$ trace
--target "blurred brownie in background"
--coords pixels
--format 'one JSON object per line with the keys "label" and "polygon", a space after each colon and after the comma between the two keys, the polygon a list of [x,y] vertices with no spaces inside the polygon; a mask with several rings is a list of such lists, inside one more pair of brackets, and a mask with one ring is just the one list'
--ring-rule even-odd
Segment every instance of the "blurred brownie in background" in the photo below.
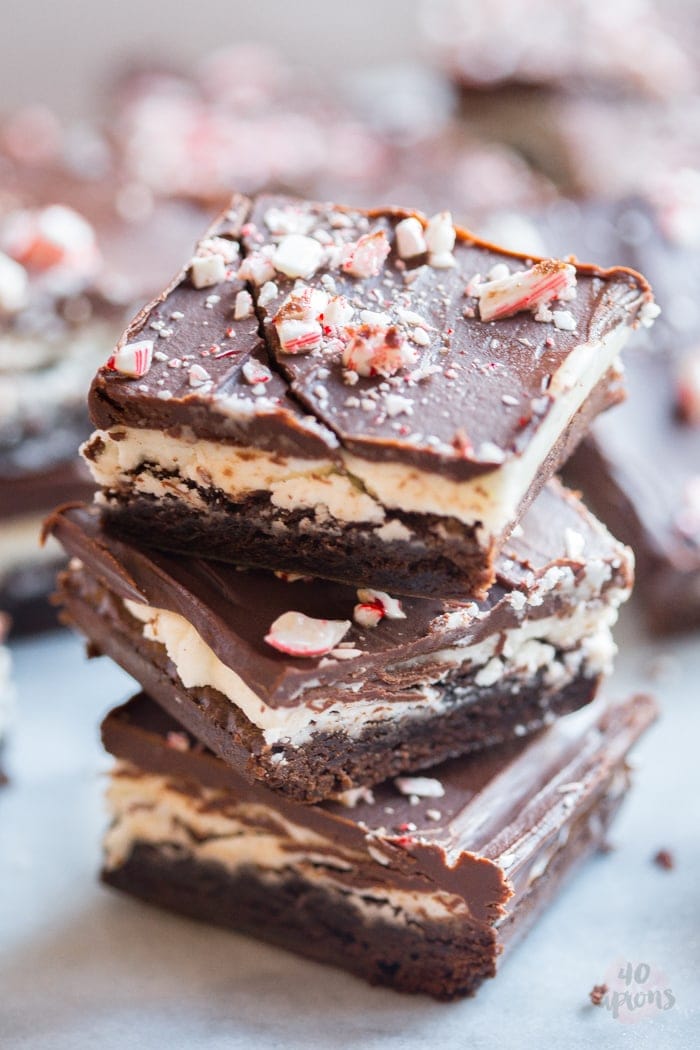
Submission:
{"label": "blurred brownie in background", "polygon": [[38,548],[40,521],[57,503],[87,497],[93,487],[77,460],[77,446],[88,433],[86,394],[91,376],[137,304],[167,281],[203,220],[201,209],[181,202],[155,201],[147,188],[118,176],[110,149],[98,133],[85,126],[66,129],[43,107],[16,112],[0,129],[0,604],[11,612],[15,630],[34,629],[54,621],[46,600],[60,555],[56,547]]}

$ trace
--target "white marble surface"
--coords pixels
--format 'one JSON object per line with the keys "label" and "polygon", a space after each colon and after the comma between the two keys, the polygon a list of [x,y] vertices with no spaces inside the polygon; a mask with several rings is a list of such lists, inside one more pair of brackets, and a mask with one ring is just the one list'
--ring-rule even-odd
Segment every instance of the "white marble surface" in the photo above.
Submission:
{"label": "white marble surface", "polygon": [[[628,615],[613,689],[653,688],[663,704],[663,717],[635,753],[636,785],[611,835],[617,849],[588,863],[476,1000],[444,1005],[370,988],[350,977],[235,935],[158,913],[100,887],[96,880],[102,826],[101,775],[108,765],[99,748],[96,727],[101,714],[130,693],[129,680],[105,659],[86,663],[78,640],[60,633],[14,646],[20,712],[5,757],[11,783],[0,791],[0,1047],[4,1050],[161,1050],[234,1050],[238,1047],[389,1050],[428,1046],[477,1050],[483,1047],[552,1048],[626,1047],[682,1050],[697,1046],[700,1027],[700,844],[699,839],[700,637],[656,645],[644,638]],[[609,1011],[588,1005],[588,992],[618,960],[646,964],[663,972],[676,1000],[674,1007],[628,1024],[614,1019]],[[659,848],[673,851],[676,869],[666,873],[650,861]]]}

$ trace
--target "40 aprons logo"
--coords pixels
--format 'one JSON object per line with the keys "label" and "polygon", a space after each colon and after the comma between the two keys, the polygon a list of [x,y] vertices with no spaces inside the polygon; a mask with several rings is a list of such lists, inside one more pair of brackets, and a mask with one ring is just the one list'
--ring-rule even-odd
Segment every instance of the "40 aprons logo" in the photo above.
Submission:
{"label": "40 aprons logo", "polygon": [[624,1023],[634,1023],[674,1008],[676,1000],[666,974],[644,962],[637,963],[621,960],[611,965],[605,976],[606,991],[600,1004],[609,1011],[614,1019]]}

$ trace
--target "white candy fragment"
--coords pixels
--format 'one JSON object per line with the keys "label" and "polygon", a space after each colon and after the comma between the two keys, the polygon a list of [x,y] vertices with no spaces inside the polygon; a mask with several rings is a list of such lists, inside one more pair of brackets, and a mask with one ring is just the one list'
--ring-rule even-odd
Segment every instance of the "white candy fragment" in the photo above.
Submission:
{"label": "white candy fragment", "polygon": [[211,377],[205,368],[198,364],[193,364],[188,371],[188,382],[191,388],[197,388],[203,386],[211,381]]}
{"label": "white candy fragment", "polygon": [[309,278],[314,274],[321,264],[323,258],[324,250],[317,240],[300,234],[293,233],[284,236],[277,246],[272,258],[272,263],[275,269],[291,278]]}
{"label": "white candy fragment", "polygon": [[214,236],[203,240],[199,243],[196,254],[198,258],[210,255],[220,255],[228,265],[237,260],[240,251],[238,243],[227,238]]}
{"label": "white candy fragment", "polygon": [[445,211],[437,214],[430,219],[425,234],[425,238],[429,254],[428,259],[429,265],[435,268],[452,268],[456,263],[453,253],[456,238],[456,234],[450,212]]}
{"label": "white candy fragment", "polygon": [[395,232],[397,252],[400,258],[409,259],[425,253],[428,249],[422,224],[416,217],[408,217],[397,224]]}
{"label": "white candy fragment", "polygon": [[235,301],[234,314],[235,320],[241,320],[246,319],[252,315],[253,311],[253,302],[252,297],[247,290],[242,290],[237,293]]}
{"label": "white candy fragment", "polygon": [[555,326],[558,330],[574,332],[576,328],[576,321],[572,313],[567,310],[554,310],[552,313],[552,319]]}
{"label": "white candy fragment", "polygon": [[346,369],[365,377],[381,375],[388,378],[400,370],[416,363],[417,354],[414,348],[410,346],[395,326],[364,325],[358,328],[348,328],[349,341],[343,349],[343,363]]}
{"label": "white candy fragment", "polygon": [[265,637],[266,643],[279,651],[295,657],[309,657],[322,656],[335,648],[351,627],[350,621],[338,621],[312,618],[295,611],[289,611],[278,617],[271,626],[269,632]]}
{"label": "white candy fragment", "polygon": [[579,560],[582,556],[585,545],[585,540],[583,535],[576,530],[567,527],[564,531],[565,548],[568,557],[573,560]]}
{"label": "white candy fragment", "polygon": [[200,289],[215,285],[223,281],[226,276],[226,262],[223,256],[219,254],[211,254],[204,256],[195,256],[190,262],[190,278],[195,288]]}
{"label": "white candy fragment", "polygon": [[354,313],[354,308],[344,296],[334,295],[328,302],[323,311],[323,321],[325,326],[337,326],[341,327],[348,324],[352,320]]}
{"label": "white candy fragment", "polygon": [[482,321],[491,321],[511,316],[521,311],[529,310],[535,313],[541,308],[546,308],[553,300],[566,301],[575,297],[576,271],[574,266],[559,260],[547,259],[536,264],[531,269],[518,272],[496,280],[474,284],[472,292],[479,300],[479,311]]}
{"label": "white candy fragment", "polygon": [[437,798],[444,797],[445,791],[443,784],[437,779],[425,777],[399,777],[394,780],[394,784],[398,791],[407,796],[415,795],[421,798]]}
{"label": "white candy fragment", "polygon": [[25,268],[5,254],[0,253],[0,313],[13,314],[27,306],[29,287],[28,277]]}
{"label": "white candy fragment", "polygon": [[253,252],[242,261],[237,273],[237,277],[241,280],[248,281],[257,286],[261,286],[273,278],[275,274],[275,270],[269,257],[261,252]]}
{"label": "white candy fragment", "polygon": [[653,301],[645,302],[640,313],[640,322],[643,328],[650,328],[661,313],[661,309],[659,305]]}
{"label": "white candy fragment", "polygon": [[694,427],[700,427],[700,347],[696,347],[684,354],[677,371],[676,382],[677,401],[679,413],[684,421]]}
{"label": "white candy fragment", "polygon": [[129,377],[138,378],[146,374],[151,367],[154,344],[152,340],[141,340],[118,348],[110,357],[106,363],[107,368]]}
{"label": "white candy fragment", "polygon": [[390,245],[385,232],[382,230],[361,236],[355,243],[345,246],[341,266],[342,270],[347,273],[359,278],[366,278],[378,275],[390,251]]}
{"label": "white candy fragment", "polygon": [[271,371],[263,364],[253,359],[249,359],[242,365],[242,373],[247,382],[253,385],[270,382],[272,376]]}
{"label": "white candy fragment", "polygon": [[259,305],[262,307],[266,306],[278,296],[279,290],[277,284],[273,281],[267,281],[260,290],[258,298]]}

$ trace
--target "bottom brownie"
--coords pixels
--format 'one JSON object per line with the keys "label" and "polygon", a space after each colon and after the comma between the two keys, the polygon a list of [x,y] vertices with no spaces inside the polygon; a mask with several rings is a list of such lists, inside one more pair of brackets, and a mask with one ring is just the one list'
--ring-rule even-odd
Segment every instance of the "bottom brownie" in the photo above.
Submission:
{"label": "bottom brownie", "polygon": [[532,739],[437,767],[431,777],[404,778],[358,797],[354,809],[331,802],[308,807],[276,797],[262,786],[247,784],[142,695],[108,716],[102,729],[106,746],[118,759],[108,796],[113,820],[105,841],[104,882],[144,900],[188,916],[245,932],[303,955],[344,968],[373,983],[446,1000],[474,993],[484,979],[495,975],[499,956],[534,920],[570,869],[600,843],[629,783],[625,754],[654,717],[654,705],[647,697],[610,705],[600,700]]}

